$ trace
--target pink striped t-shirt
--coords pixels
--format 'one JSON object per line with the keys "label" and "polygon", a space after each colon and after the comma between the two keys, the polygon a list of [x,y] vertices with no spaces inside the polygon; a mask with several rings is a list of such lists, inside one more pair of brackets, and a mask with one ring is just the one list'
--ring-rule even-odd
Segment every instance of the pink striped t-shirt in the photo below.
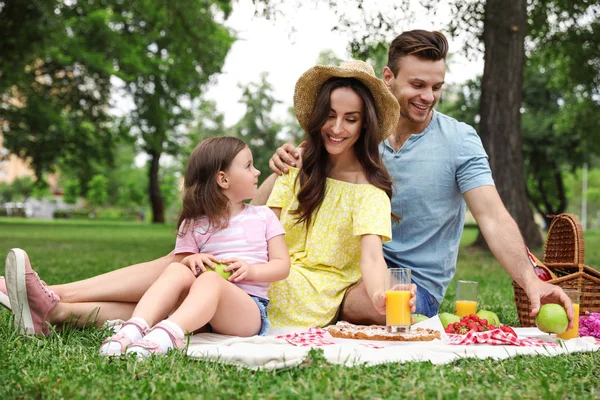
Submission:
{"label": "pink striped t-shirt", "polygon": [[[175,254],[188,253],[208,253],[220,259],[235,257],[245,260],[249,265],[268,263],[268,252],[267,241],[276,236],[286,234],[278,219],[271,209],[265,206],[259,206],[245,205],[244,209],[230,219],[226,228],[222,230],[207,232],[208,220],[205,216],[189,226],[185,236],[176,238]],[[267,294],[269,287],[269,282],[246,281],[234,283],[249,294],[263,298],[268,299]]]}

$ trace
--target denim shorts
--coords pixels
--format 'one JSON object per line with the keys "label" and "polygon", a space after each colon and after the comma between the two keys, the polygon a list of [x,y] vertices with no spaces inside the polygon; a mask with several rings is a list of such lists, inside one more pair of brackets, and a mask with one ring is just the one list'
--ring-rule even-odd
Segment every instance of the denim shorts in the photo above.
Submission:
{"label": "denim shorts", "polygon": [[437,314],[439,308],[439,304],[435,298],[426,290],[417,284],[413,281],[417,286],[416,301],[416,313],[425,315],[431,317]]}
{"label": "denim shorts", "polygon": [[267,317],[267,307],[269,303],[269,300],[259,297],[253,295],[249,295],[254,301],[258,307],[260,312],[261,320],[261,328],[258,334],[260,336],[266,336],[270,328],[270,323]]}

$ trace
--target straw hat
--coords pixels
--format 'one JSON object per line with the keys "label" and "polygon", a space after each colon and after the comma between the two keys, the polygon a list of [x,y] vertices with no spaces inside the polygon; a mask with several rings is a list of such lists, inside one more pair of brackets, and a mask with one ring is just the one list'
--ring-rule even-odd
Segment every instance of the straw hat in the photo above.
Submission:
{"label": "straw hat", "polygon": [[308,122],[314,107],[318,92],[327,80],[334,77],[347,78],[354,78],[362,82],[369,90],[374,98],[379,125],[380,133],[382,141],[391,135],[397,125],[400,115],[400,108],[397,100],[385,85],[381,79],[377,78],[371,65],[365,62],[357,60],[351,60],[343,63],[339,66],[315,66],[306,71],[298,80],[295,87],[294,100],[294,107],[297,118],[304,131],[308,131]]}

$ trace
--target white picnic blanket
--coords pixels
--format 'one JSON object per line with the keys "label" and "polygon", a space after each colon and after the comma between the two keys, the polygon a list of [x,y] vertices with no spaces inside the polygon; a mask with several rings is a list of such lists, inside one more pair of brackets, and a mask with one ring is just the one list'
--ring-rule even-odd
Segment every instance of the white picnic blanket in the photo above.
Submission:
{"label": "white picnic blanket", "polygon": [[[520,355],[536,355],[551,356],[579,352],[592,352],[600,349],[600,341],[590,338],[580,338],[563,341],[542,332],[535,328],[514,328],[517,334],[521,339],[536,338],[548,342],[548,346],[511,346],[476,344],[472,345],[450,345],[446,335],[442,334],[442,339],[429,342],[386,342],[328,338],[325,344],[319,343],[300,346],[291,344],[279,336],[292,333],[302,334],[307,329],[296,329],[274,330],[267,336],[261,337],[240,338],[211,333],[197,334],[190,339],[188,354],[191,358],[207,359],[252,369],[274,369],[287,368],[299,365],[307,358],[309,351],[313,348],[320,348],[328,362],[345,366],[372,365],[395,362],[419,362],[428,361],[434,364],[445,364],[461,358],[484,358],[503,359]],[[435,317],[414,326],[433,327],[441,327],[439,319]]]}
{"label": "white picnic blanket", "polygon": [[[375,365],[387,363],[422,362],[428,361],[434,364],[445,364],[461,358],[490,358],[498,360],[523,355],[533,355],[552,356],[580,352],[591,352],[600,350],[600,340],[589,337],[578,338],[565,341],[544,333],[535,328],[513,328],[520,339],[534,338],[547,342],[548,346],[512,346],[479,344],[463,345],[450,345],[447,337],[437,316],[413,326],[437,329],[442,332],[442,339],[426,342],[389,342],[332,338],[328,334],[325,340],[312,340],[304,341],[303,345],[294,345],[282,337],[296,334],[302,337],[308,332],[305,328],[289,328],[272,330],[268,336],[256,336],[243,338],[212,333],[200,333],[191,337],[187,351],[188,357],[225,363],[256,370],[261,369],[269,370],[294,367],[301,364],[307,357],[311,349],[316,348],[322,349],[324,357],[328,362],[350,367],[361,365]],[[109,325],[117,329],[122,321],[110,321]]]}

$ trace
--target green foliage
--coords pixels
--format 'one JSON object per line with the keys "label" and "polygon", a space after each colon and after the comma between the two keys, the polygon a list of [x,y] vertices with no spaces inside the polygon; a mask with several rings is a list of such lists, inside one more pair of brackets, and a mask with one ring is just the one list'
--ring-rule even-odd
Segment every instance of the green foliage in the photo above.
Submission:
{"label": "green foliage", "polygon": [[29,157],[38,178],[61,162],[70,167],[85,170],[94,161],[109,160],[113,137],[107,107],[110,94],[110,77],[113,66],[109,58],[93,57],[111,44],[110,27],[103,26],[85,12],[89,2],[83,1],[75,3],[49,0],[42,2],[5,2],[0,12],[0,37],[9,38],[0,42],[0,70],[2,74],[0,89],[3,106],[4,132],[5,146],[12,152],[23,158]]}
{"label": "green foliage", "polygon": [[34,183],[33,188],[31,192],[31,197],[32,197],[38,200],[41,200],[48,197],[52,196],[52,192],[51,192],[50,188],[45,180],[39,180]]}
{"label": "green foliage", "polygon": [[9,185],[4,190],[4,196],[11,199],[6,201],[21,201],[25,200],[30,197],[34,191],[35,182],[32,178],[28,177],[24,177],[22,178],[17,178]]}
{"label": "green foliage", "polygon": [[[0,2],[0,37],[7,38],[0,43],[0,94],[3,103],[4,134],[5,144],[10,151],[24,158],[30,157],[37,177],[57,166],[82,182],[88,182],[94,174],[100,173],[98,165],[111,165],[116,134],[133,135],[140,139],[141,147],[157,165],[162,153],[177,154],[182,126],[191,116],[188,104],[200,95],[211,75],[219,72],[234,38],[222,23],[231,11],[231,2],[223,0],[187,0],[172,2],[106,0],[102,1],[84,0],[73,2],[51,0],[43,2]],[[109,114],[111,81],[115,77],[120,78],[135,104],[135,109],[117,124]],[[151,200],[155,203],[154,211],[161,213],[158,167],[150,171]]]}
{"label": "green foliage", "polygon": [[352,41],[350,44],[350,54],[352,58],[362,60],[370,63],[373,67],[377,76],[382,79],[382,70],[387,64],[389,43],[385,42],[373,43],[364,43],[360,44],[356,41]]}
{"label": "green foliage", "polygon": [[316,65],[332,65],[337,66],[341,64],[344,60],[343,60],[336,56],[336,54],[330,49],[325,49],[327,50],[322,50],[319,54],[317,58]]}
{"label": "green foliage", "polygon": [[173,166],[169,167],[165,167],[161,168],[160,176],[161,178],[161,189],[166,207],[168,207],[173,204],[178,203],[179,197],[179,183],[182,178],[182,174],[178,167],[179,166]]}
{"label": "green foliage", "polygon": [[281,102],[274,98],[272,85],[267,80],[267,74],[263,72],[258,83],[250,83],[246,86],[242,87],[243,91],[241,102],[246,105],[246,113],[242,118],[233,128],[235,135],[243,139],[249,146],[252,152],[254,161],[254,165],[261,173],[261,181],[271,173],[268,164],[269,159],[275,151],[283,142],[282,140],[277,137],[282,128],[281,124],[273,120],[270,115],[274,106]]}
{"label": "green foliage", "polygon": [[191,153],[198,143],[207,138],[234,134],[229,129],[225,127],[224,119],[224,115],[217,110],[216,102],[209,100],[201,100],[200,104],[194,112],[194,118],[191,124],[189,124],[188,131],[181,149],[178,155],[183,172],[186,166],[188,158]]}
{"label": "green foliage", "polygon": [[87,199],[96,207],[103,205],[107,199],[107,185],[108,187],[107,179],[102,175],[94,175],[88,185]]}
{"label": "green foliage", "polygon": [[65,181],[63,185],[63,199],[65,203],[70,204],[76,204],[78,199],[81,194],[81,185],[78,179],[70,179]]}
{"label": "green foliage", "polygon": [[13,198],[14,194],[13,190],[11,185],[2,182],[1,184],[0,182],[0,204],[7,202],[11,202]]}

